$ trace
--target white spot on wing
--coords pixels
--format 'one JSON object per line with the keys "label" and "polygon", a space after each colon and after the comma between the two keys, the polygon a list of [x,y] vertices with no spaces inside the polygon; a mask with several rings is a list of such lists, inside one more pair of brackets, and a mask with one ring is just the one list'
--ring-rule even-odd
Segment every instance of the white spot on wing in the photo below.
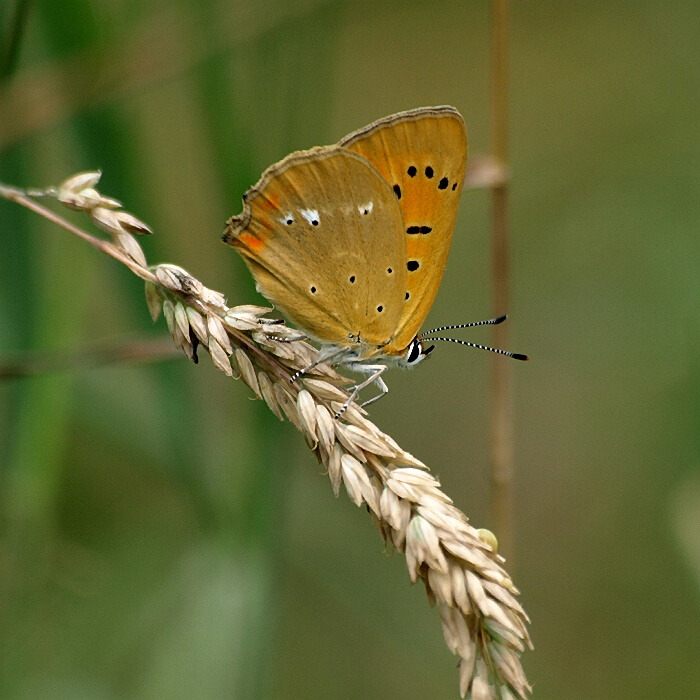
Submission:
{"label": "white spot on wing", "polygon": [[358,205],[358,210],[360,214],[365,215],[371,213],[373,209],[373,202],[371,201],[367,203],[362,205]]}
{"label": "white spot on wing", "polygon": [[307,220],[310,224],[315,226],[319,224],[320,218],[317,210],[303,209],[305,210],[300,210],[301,215]]}
{"label": "white spot on wing", "polygon": [[290,225],[294,223],[294,219],[293,214],[290,212],[278,219],[282,224],[286,225]]}

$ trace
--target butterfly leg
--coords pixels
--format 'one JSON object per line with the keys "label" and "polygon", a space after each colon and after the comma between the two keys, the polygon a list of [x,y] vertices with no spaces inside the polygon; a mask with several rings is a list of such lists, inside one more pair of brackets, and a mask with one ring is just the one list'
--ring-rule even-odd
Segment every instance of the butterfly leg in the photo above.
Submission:
{"label": "butterfly leg", "polygon": [[364,407],[378,400],[388,393],[388,387],[380,375],[387,369],[387,365],[355,364],[352,369],[361,373],[366,373],[370,375],[367,379],[353,387],[348,399],[340,410],[334,415],[337,420],[347,408],[351,402],[355,401],[361,390],[375,382],[380,390],[379,394],[364,402],[359,406]]}
{"label": "butterfly leg", "polygon": [[284,337],[270,333],[265,335],[270,339],[274,340],[281,343],[291,343],[299,341],[308,340],[309,336],[302,334],[297,335],[289,337]]}
{"label": "butterfly leg", "polygon": [[293,383],[302,376],[320,364],[333,360],[332,364],[335,364],[341,360],[342,356],[349,352],[348,348],[342,347],[339,348],[333,346],[321,352],[319,358],[306,367],[303,368],[295,372],[290,379],[290,383]]}

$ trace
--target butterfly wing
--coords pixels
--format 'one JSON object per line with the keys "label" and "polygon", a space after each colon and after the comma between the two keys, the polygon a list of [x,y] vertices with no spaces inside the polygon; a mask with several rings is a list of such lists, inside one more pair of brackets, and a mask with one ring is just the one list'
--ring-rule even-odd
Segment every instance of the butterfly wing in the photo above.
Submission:
{"label": "butterfly wing", "polygon": [[383,349],[386,354],[401,355],[418,332],[435,299],[448,257],[467,160],[467,134],[463,118],[454,107],[443,106],[416,109],[386,117],[345,137],[338,144],[367,158],[384,178],[395,193],[403,215],[406,244],[407,281],[404,307],[394,340]]}
{"label": "butterfly wing", "polygon": [[228,222],[223,239],[240,253],[255,278],[259,291],[311,336],[325,343],[349,345],[360,340],[367,345],[382,346],[392,341],[402,310],[406,282],[405,249],[401,211],[393,191],[370,163],[361,156],[337,146],[330,146],[294,153],[266,171],[259,182],[245,194],[243,213]]}

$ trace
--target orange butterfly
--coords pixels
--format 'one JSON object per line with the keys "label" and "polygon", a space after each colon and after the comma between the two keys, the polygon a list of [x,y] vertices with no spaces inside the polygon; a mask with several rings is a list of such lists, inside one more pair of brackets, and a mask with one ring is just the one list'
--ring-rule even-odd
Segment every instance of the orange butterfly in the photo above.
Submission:
{"label": "orange butterfly", "polygon": [[463,117],[452,106],[418,108],[381,119],[343,138],[338,144],[296,152],[266,170],[259,182],[244,195],[244,211],[229,220],[223,239],[240,253],[256,280],[258,290],[312,338],[322,343],[321,359],[371,375],[354,389],[350,401],[366,386],[375,381],[382,393],[362,405],[373,402],[389,390],[380,376],[390,363],[409,368],[427,357],[433,346],[426,347],[418,332],[435,299],[447,261],[463,183],[467,157],[467,134]]}

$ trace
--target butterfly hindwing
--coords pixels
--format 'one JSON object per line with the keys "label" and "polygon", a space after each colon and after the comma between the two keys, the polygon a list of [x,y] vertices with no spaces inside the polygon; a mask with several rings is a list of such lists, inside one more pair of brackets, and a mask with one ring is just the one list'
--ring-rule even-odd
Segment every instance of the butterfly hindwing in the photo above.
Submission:
{"label": "butterfly hindwing", "polygon": [[257,184],[246,193],[243,213],[229,221],[223,240],[238,250],[251,270],[260,291],[302,329],[324,343],[347,345],[358,340],[379,347],[392,341],[401,316],[406,283],[405,248],[401,211],[393,191],[370,163],[360,155],[337,146],[330,146],[294,153],[268,169]]}
{"label": "butterfly hindwing", "polygon": [[389,354],[402,354],[418,332],[433,303],[441,281],[449,252],[467,160],[467,137],[464,119],[453,107],[429,107],[396,114],[378,121],[345,137],[338,144],[367,158],[385,179],[394,193],[401,208],[406,242],[406,259],[407,277],[404,306],[394,340],[383,350]]}

